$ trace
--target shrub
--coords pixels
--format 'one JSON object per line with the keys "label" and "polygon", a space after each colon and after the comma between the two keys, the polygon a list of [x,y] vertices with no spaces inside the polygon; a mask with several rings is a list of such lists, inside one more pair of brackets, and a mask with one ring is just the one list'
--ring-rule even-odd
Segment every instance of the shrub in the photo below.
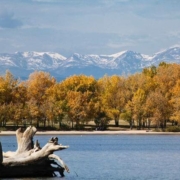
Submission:
{"label": "shrub", "polygon": [[84,125],[80,124],[77,124],[73,127],[77,130],[84,130]]}
{"label": "shrub", "polygon": [[62,123],[60,129],[61,130],[70,130],[71,128],[69,125]]}
{"label": "shrub", "polygon": [[166,132],[180,132],[180,127],[176,126],[170,126],[166,128]]}

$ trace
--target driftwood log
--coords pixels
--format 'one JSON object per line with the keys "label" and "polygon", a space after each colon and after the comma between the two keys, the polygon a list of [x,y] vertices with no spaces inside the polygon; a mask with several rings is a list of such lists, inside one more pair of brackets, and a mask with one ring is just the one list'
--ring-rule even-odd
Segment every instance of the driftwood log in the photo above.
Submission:
{"label": "driftwood log", "polygon": [[70,172],[66,164],[56,155],[52,152],[62,150],[68,148],[68,146],[64,146],[60,144],[58,144],[58,138],[53,136],[45,146],[41,148],[39,143],[37,140],[34,144],[33,140],[33,136],[34,136],[37,130],[35,127],[34,127],[29,126],[23,133],[20,127],[16,132],[17,143],[18,147],[16,151],[14,152],[9,151],[7,152],[2,152],[2,147],[0,142],[0,178],[23,177],[49,177],[60,176],[58,175],[64,176],[64,171]]}

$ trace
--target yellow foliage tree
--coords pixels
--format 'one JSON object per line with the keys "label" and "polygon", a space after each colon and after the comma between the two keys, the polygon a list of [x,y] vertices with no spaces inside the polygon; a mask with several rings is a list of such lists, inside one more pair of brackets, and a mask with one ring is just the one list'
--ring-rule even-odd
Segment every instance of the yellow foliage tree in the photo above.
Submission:
{"label": "yellow foliage tree", "polygon": [[47,92],[49,88],[55,85],[56,81],[53,77],[51,77],[49,73],[44,72],[40,71],[33,72],[35,73],[30,74],[29,78],[27,81],[27,96],[29,100],[31,102],[29,107],[33,109],[31,110],[30,110],[32,115],[30,116],[35,117],[36,117],[37,122],[37,126],[39,126],[39,120],[45,117],[44,116],[44,115],[41,110],[40,111],[42,105],[43,105],[47,98]]}
{"label": "yellow foliage tree", "polygon": [[166,121],[169,119],[171,111],[171,107],[168,100],[167,99],[160,91],[155,91],[157,92],[152,92],[148,95],[145,106],[146,112],[149,116],[156,124],[157,128],[161,127],[162,128],[166,128]]}
{"label": "yellow foliage tree", "polygon": [[107,114],[115,121],[115,125],[118,126],[119,126],[119,121],[121,112],[123,111],[124,107],[131,95],[130,93],[126,79],[122,77],[114,75],[115,76],[108,77],[110,76],[104,76],[103,78],[99,79],[98,83],[100,88],[100,92],[103,105],[104,106],[106,107]]}
{"label": "yellow foliage tree", "polygon": [[95,104],[97,94],[96,81],[93,77],[89,77],[84,75],[74,75],[61,82],[60,85],[61,92],[60,93],[65,99],[66,108],[65,108],[69,118],[70,118],[72,123],[72,128],[74,125],[74,121],[78,127],[80,123],[82,123],[87,122],[92,119],[95,111],[94,108],[94,102]]}
{"label": "yellow foliage tree", "polygon": [[171,104],[173,108],[173,110],[170,118],[172,121],[172,122],[176,121],[174,122],[180,123],[180,79],[178,79],[175,86],[171,89],[172,97],[170,101]]}

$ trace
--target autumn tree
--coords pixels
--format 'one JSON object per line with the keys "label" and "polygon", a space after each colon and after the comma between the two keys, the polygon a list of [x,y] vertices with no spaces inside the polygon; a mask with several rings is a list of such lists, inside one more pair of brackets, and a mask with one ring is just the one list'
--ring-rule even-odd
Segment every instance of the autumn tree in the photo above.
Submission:
{"label": "autumn tree", "polygon": [[170,103],[172,106],[173,110],[170,118],[173,123],[176,122],[176,124],[180,123],[180,79],[178,79],[175,86],[170,90],[172,94],[172,99],[171,97]]}
{"label": "autumn tree", "polygon": [[[66,98],[68,89],[67,91],[65,87],[64,89],[63,83],[59,82],[61,83],[56,83],[55,85],[48,89],[47,94],[48,95],[47,102],[51,107],[47,113],[49,118],[53,118],[54,121],[59,123],[59,128],[60,130],[63,122],[64,117],[66,116],[67,108],[67,100]],[[49,114],[52,114],[49,112],[53,112],[53,116]]]}
{"label": "autumn tree", "polygon": [[35,118],[37,121],[37,127],[39,127],[39,120],[44,120],[44,115],[42,111],[40,111],[40,110],[47,98],[47,90],[51,87],[55,85],[56,81],[53,77],[51,77],[49,73],[44,72],[40,71],[33,72],[35,73],[30,74],[29,78],[27,81],[27,94],[28,100],[32,103],[29,103],[30,105],[31,116]]}
{"label": "autumn tree", "polygon": [[161,127],[162,129],[166,128],[166,123],[168,118],[169,119],[171,111],[170,106],[170,105],[167,99],[160,91],[155,91],[157,92],[152,92],[148,95],[145,106],[146,112],[147,113],[148,113],[151,120],[153,120],[157,127],[157,128]]}
{"label": "autumn tree", "polygon": [[108,111],[107,107],[108,108],[104,103],[103,89],[102,86],[101,81],[98,81],[97,84],[97,93],[96,100],[94,106],[95,112],[94,117],[94,121],[97,127],[96,129],[98,130],[99,129],[106,129],[106,127],[109,123],[111,119],[111,117],[109,115]]}
{"label": "autumn tree", "polygon": [[95,109],[94,108],[94,102],[96,98],[96,81],[91,75],[90,77],[83,75],[74,75],[61,82],[60,87],[61,85],[61,93],[65,95],[66,107],[66,112],[71,120],[72,124],[72,129],[74,126],[74,121],[78,127],[80,123],[84,123],[87,122],[93,118]]}
{"label": "autumn tree", "polygon": [[148,77],[152,78],[157,74],[157,70],[156,66],[153,65],[153,66],[146,68],[143,69],[142,74],[146,75]]}
{"label": "autumn tree", "polygon": [[14,78],[14,76],[9,72],[11,71],[6,71],[5,75],[0,77],[0,108],[1,110],[0,115],[0,119],[2,126],[5,126],[7,122],[7,121],[12,120],[11,115],[12,103],[14,99],[13,92],[14,94],[15,89],[16,89],[18,84],[18,80]]}
{"label": "autumn tree", "polygon": [[169,100],[171,99],[172,93],[171,89],[176,85],[176,82],[179,78],[180,80],[180,65],[176,64],[171,64],[161,63],[157,69],[157,73],[155,77],[154,77],[157,84],[157,87],[165,97]]}
{"label": "autumn tree", "polygon": [[[127,81],[128,81],[129,87],[131,94],[130,98],[129,98],[128,102],[125,107],[125,112],[124,110],[123,115],[126,119],[127,117],[131,127],[134,123],[135,120],[139,129],[144,128],[147,124],[151,123],[150,122],[148,118],[148,115],[145,110],[147,110],[143,107],[145,106],[146,99],[149,93],[155,91],[156,87],[157,89],[157,84],[154,78],[156,76],[157,72],[157,70],[155,66],[151,66],[153,67],[145,68],[143,69],[142,73],[137,73],[128,77]],[[131,119],[130,121],[130,117],[131,115]]]}
{"label": "autumn tree", "polygon": [[5,103],[6,104],[10,103],[13,99],[13,98],[12,94],[14,90],[17,86],[18,80],[14,78],[14,76],[8,71],[7,70],[5,75],[0,77],[0,102],[1,104]]}
{"label": "autumn tree", "polygon": [[115,125],[118,126],[119,126],[119,121],[121,112],[122,112],[125,105],[130,97],[130,92],[126,82],[126,79],[122,77],[113,75],[115,76],[108,77],[110,76],[105,76],[98,81],[99,85],[102,89],[101,90],[101,94],[103,102],[103,106],[105,106],[108,112],[107,112],[111,118],[115,121]]}
{"label": "autumn tree", "polygon": [[134,94],[134,95],[131,102],[128,102],[131,104],[132,110],[132,116],[134,120],[136,120],[138,127],[138,129],[141,129],[143,124],[142,125],[144,116],[144,111],[143,107],[145,103],[146,97],[145,91],[144,90],[139,88]]}
{"label": "autumn tree", "polygon": [[[157,84],[157,88],[170,104],[171,107],[170,107],[172,115],[170,119],[171,119],[173,123],[174,119],[173,121],[173,115],[175,118],[175,112],[177,109],[177,107],[175,101],[177,102],[174,97],[176,96],[176,95],[175,91],[173,91],[178,87],[174,88],[177,82],[180,78],[180,65],[178,64],[168,64],[163,62],[158,66],[157,71],[157,73],[155,77],[154,78]],[[172,90],[173,88],[174,90]],[[167,120],[169,120],[168,118]]]}

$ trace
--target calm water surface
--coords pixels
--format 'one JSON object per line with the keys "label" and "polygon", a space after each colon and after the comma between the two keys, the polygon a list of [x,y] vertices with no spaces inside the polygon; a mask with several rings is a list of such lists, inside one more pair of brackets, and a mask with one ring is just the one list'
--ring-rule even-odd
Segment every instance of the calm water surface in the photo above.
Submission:
{"label": "calm water surface", "polygon": [[[70,146],[69,149],[61,151],[55,153],[63,159],[70,169],[70,173],[65,173],[66,176],[62,178],[59,177],[55,178],[21,178],[24,180],[35,180],[33,179],[42,180],[55,180],[59,179],[68,180],[129,180],[180,180],[180,136],[172,135],[76,135],[58,135],[59,143]],[[0,140],[2,144],[3,151],[14,150],[17,148],[15,136],[0,136]],[[35,135],[34,140],[38,139],[42,146],[52,137],[48,135]],[[12,180],[21,180],[15,178]]]}

